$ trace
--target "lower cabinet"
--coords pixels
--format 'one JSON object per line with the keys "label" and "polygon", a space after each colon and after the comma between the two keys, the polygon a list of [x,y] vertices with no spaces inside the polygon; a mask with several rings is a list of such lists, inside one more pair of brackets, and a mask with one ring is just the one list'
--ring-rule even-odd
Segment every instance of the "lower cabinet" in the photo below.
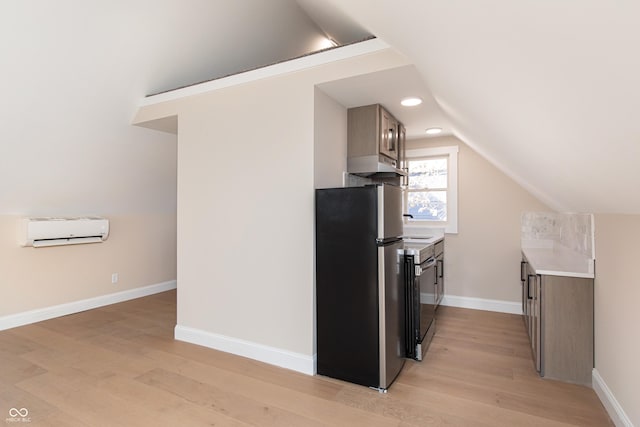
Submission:
{"label": "lower cabinet", "polygon": [[593,342],[593,279],[566,276],[544,275],[537,274],[524,258],[521,267],[522,300],[524,319],[529,336],[535,367],[542,377],[591,386],[594,347]]}
{"label": "lower cabinet", "polygon": [[436,307],[440,305],[444,295],[444,240],[440,240],[434,244],[434,250],[436,261],[436,272],[435,285],[436,303]]}

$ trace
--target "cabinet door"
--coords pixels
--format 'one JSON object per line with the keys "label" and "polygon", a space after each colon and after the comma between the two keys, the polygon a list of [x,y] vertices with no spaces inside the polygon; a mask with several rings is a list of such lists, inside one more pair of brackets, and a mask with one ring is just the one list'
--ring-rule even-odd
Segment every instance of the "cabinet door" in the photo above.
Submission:
{"label": "cabinet door", "polygon": [[527,263],[526,265],[526,282],[524,287],[526,292],[526,304],[526,311],[524,315],[531,346],[534,365],[539,373],[541,369],[541,277],[534,272]]}
{"label": "cabinet door", "polygon": [[438,297],[437,304],[440,303],[444,295],[444,254],[437,255],[436,267],[437,265],[436,274],[436,284]]}
{"label": "cabinet door", "polygon": [[398,150],[398,168],[406,173],[407,173],[407,176],[402,177],[401,181],[401,185],[408,186],[408,167],[408,163],[406,157],[406,130],[404,126],[400,123],[398,123],[398,142],[397,146]]}
{"label": "cabinet door", "polygon": [[531,294],[532,286],[532,275],[527,267],[525,269],[525,282],[523,287],[524,313],[524,317],[525,323],[527,330],[528,335],[531,340],[532,337],[532,327],[531,323],[532,313],[532,298]]}
{"label": "cabinet door", "polygon": [[528,274],[527,279],[528,283],[528,287],[527,292],[528,292],[527,299],[528,297],[527,304],[528,305],[527,312],[527,318],[528,332],[532,349],[533,351],[535,338],[534,319],[534,314],[535,310],[534,301],[531,292],[535,292],[535,285],[534,281],[535,275]]}
{"label": "cabinet door", "polygon": [[541,300],[541,280],[540,276],[535,274],[530,276],[532,277],[531,283],[532,289],[532,310],[530,318],[531,324],[531,332],[532,330],[531,338],[532,352],[535,366],[537,371],[540,372],[541,368]]}
{"label": "cabinet door", "polygon": [[380,107],[380,139],[379,137],[380,144],[379,149],[381,154],[388,156],[392,159],[397,160],[398,158],[397,142],[398,124],[394,117],[384,109]]}
{"label": "cabinet door", "polygon": [[521,294],[522,312],[525,319],[526,324],[526,315],[527,311],[526,310],[527,294],[526,271],[526,266],[527,262],[523,260],[520,264],[520,274],[521,290]]}
{"label": "cabinet door", "polygon": [[541,276],[537,275],[527,263],[526,268],[526,296],[527,300],[525,318],[529,335],[533,361],[535,369],[540,372],[542,364],[541,359],[541,335],[542,331],[541,326]]}
{"label": "cabinet door", "polygon": [[541,312],[541,376],[591,386],[594,355],[593,336],[594,332],[593,319],[593,279],[542,275],[541,280],[540,300]]}

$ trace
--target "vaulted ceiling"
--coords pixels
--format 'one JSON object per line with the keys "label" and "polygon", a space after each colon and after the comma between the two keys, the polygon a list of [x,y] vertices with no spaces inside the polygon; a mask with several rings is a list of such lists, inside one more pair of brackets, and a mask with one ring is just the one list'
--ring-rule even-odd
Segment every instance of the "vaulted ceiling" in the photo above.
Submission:
{"label": "vaulted ceiling", "polygon": [[300,55],[321,47],[324,35],[293,0],[135,0],[127,2],[88,2],[81,0],[0,1],[0,214],[35,215],[76,215],[176,211],[176,136],[133,126],[131,120],[141,99],[148,94],[194,83]]}
{"label": "vaulted ceiling", "polygon": [[[429,108],[425,117],[407,117],[409,127],[415,122],[414,138],[425,120],[440,121],[449,133],[454,134],[550,206],[560,210],[596,212],[640,213],[640,198],[634,195],[640,179],[640,122],[637,117],[640,107],[639,2],[628,0],[515,0],[439,0],[372,1],[368,0],[168,0],[160,3],[147,0],[89,5],[81,0],[3,2],[0,8],[0,42],[2,138],[0,145],[0,212],[25,214],[94,213],[175,209],[175,142],[170,135],[130,126],[131,115],[144,95],[225,75],[317,50],[325,34],[344,44],[372,34],[407,56],[415,66],[386,74],[420,86]],[[350,82],[354,98],[375,80]],[[344,82],[335,82],[335,97],[345,96]]]}
{"label": "vaulted ceiling", "polygon": [[[640,27],[637,22],[640,12],[640,1],[579,0],[550,1],[530,0],[492,0],[480,2],[470,0],[412,1],[326,0],[323,14],[316,14],[320,26],[331,32],[330,15],[340,16],[339,22],[350,21],[363,31],[379,37],[410,58],[450,124],[453,133],[549,205],[560,210],[596,212],[640,213],[640,198],[635,195],[640,179],[640,80]],[[319,2],[299,0],[302,5]]]}

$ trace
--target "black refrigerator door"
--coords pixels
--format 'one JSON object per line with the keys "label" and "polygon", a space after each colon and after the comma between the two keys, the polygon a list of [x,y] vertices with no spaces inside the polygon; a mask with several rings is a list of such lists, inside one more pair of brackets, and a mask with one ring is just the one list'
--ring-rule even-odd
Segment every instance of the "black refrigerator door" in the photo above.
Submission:
{"label": "black refrigerator door", "polygon": [[375,186],[316,190],[316,312],[317,340],[317,370],[318,374],[340,379],[367,386],[378,387],[380,368],[379,358],[378,283],[377,247],[376,242],[377,219],[376,215],[377,199]]}
{"label": "black refrigerator door", "polygon": [[[400,372],[404,362],[404,289],[402,285],[403,269],[401,264],[403,243],[400,238],[402,225],[400,188],[384,185],[316,190],[316,285],[317,373],[375,388],[386,389]],[[380,229],[385,231],[380,239]],[[395,236],[385,234],[391,231]]]}

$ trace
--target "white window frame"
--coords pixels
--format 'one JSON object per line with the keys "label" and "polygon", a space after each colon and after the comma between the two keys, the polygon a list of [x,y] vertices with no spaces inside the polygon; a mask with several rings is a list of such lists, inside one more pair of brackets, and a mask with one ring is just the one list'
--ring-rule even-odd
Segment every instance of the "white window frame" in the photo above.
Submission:
{"label": "white window frame", "polygon": [[[458,146],[445,146],[441,147],[426,148],[406,150],[406,158],[407,162],[431,157],[438,158],[448,157],[447,180],[447,221],[437,221],[405,218],[405,224],[409,226],[430,229],[434,228],[443,229],[445,233],[453,234],[457,234],[458,230],[458,154],[459,150]],[[407,210],[408,192],[405,190],[403,203],[405,212]]]}

